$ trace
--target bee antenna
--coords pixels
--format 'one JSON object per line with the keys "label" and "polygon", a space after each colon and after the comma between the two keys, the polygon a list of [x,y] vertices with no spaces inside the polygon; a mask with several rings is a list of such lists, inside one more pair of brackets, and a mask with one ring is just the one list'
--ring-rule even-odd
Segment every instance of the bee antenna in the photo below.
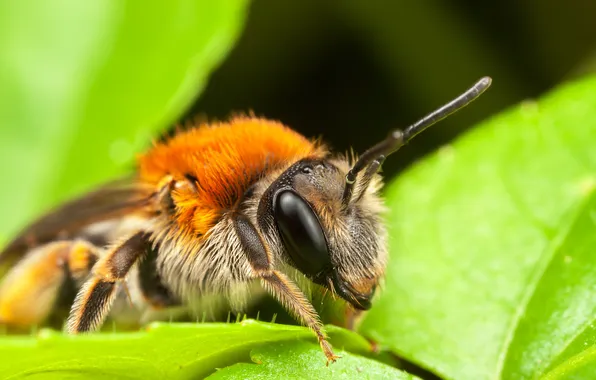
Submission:
{"label": "bee antenna", "polygon": [[[342,203],[346,205],[350,202],[355,185],[357,175],[365,168],[373,164],[379,168],[385,158],[406,144],[417,135],[434,124],[466,106],[479,97],[490,85],[492,81],[491,77],[485,76],[479,80],[471,87],[459,96],[425,116],[404,130],[396,130],[391,132],[386,139],[370,148],[363,153],[348,172],[345,179],[346,182],[342,199]],[[376,169],[373,174],[368,171],[365,174],[375,175]]]}

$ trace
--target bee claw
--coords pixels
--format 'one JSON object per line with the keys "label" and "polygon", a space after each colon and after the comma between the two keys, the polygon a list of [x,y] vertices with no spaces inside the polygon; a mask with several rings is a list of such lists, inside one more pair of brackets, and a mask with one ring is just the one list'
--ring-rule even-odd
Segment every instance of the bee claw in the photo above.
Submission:
{"label": "bee claw", "polygon": [[332,351],[331,345],[324,339],[323,339],[319,341],[321,347],[327,359],[326,366],[329,366],[329,364],[334,362],[338,359],[342,357],[337,355]]}
{"label": "bee claw", "polygon": [[331,356],[327,356],[327,360],[326,365],[328,367],[330,363],[335,363],[337,359],[339,359],[342,357],[338,355],[336,355],[332,353]]}

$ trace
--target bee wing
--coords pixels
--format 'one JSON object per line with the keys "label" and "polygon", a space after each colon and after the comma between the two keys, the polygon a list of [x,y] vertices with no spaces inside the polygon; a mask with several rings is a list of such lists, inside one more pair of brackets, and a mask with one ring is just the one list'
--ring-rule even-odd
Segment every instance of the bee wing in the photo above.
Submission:
{"label": "bee wing", "polygon": [[0,253],[0,265],[18,260],[26,250],[34,246],[58,239],[70,238],[78,232],[94,223],[119,217],[141,209],[148,204],[152,194],[136,185],[130,178],[109,183],[95,190],[62,205],[53,211],[43,216],[28,226],[11,242]]}

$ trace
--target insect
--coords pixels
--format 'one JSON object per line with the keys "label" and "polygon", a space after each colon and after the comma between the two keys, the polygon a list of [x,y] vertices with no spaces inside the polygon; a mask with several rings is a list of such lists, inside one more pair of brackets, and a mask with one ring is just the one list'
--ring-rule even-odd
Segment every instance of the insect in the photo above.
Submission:
{"label": "insect", "polygon": [[375,289],[383,276],[387,259],[386,232],[382,219],[383,203],[379,194],[382,184],[379,170],[385,158],[426,128],[471,102],[489,87],[491,79],[484,77],[458,97],[402,131],[397,130],[355,159],[330,153],[324,145],[310,140],[277,122],[248,116],[232,118],[229,122],[201,125],[178,133],[165,141],[157,143],[138,159],[138,170],[133,177],[111,183],[64,205],[33,223],[11,242],[0,255],[0,264],[10,266],[0,285],[0,324],[23,326],[43,323],[62,303],[65,288],[74,289],[65,326],[69,334],[97,330],[107,317],[123,313],[122,300],[129,300],[137,311],[155,311],[182,306],[198,309],[205,306],[242,310],[259,294],[269,294],[315,334],[328,362],[337,360],[319,317],[305,292],[308,287],[330,292],[354,309],[365,310],[370,308]]}

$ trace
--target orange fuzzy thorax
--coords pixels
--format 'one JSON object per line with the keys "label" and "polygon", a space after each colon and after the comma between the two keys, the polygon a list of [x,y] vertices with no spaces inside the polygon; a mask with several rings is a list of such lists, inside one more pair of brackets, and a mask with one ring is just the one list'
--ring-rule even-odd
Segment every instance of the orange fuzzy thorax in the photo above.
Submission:
{"label": "orange fuzzy thorax", "polygon": [[237,117],[226,123],[203,124],[177,134],[166,142],[156,144],[150,151],[139,158],[140,181],[158,187],[167,176],[183,181],[190,176],[197,179],[198,193],[188,187],[182,187],[173,191],[173,198],[178,207],[177,219],[180,225],[186,227],[192,225],[196,233],[204,234],[211,228],[222,213],[232,208],[252,184],[273,170],[288,166],[305,157],[320,157],[323,153],[323,148],[280,123],[264,119],[248,117]]}

